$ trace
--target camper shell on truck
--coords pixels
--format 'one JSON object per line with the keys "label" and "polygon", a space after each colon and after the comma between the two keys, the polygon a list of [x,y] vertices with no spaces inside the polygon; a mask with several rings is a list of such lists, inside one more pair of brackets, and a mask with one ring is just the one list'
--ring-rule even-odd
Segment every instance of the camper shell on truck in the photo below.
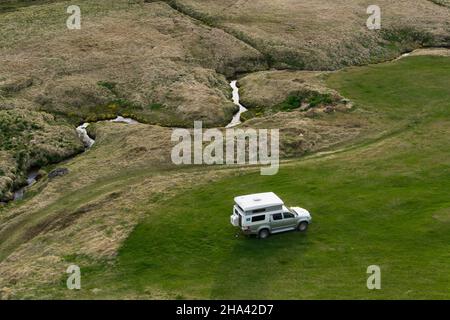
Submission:
{"label": "camper shell on truck", "polygon": [[267,238],[270,234],[293,230],[298,230],[304,232],[307,228],[312,219],[310,213],[305,209],[298,207],[287,208],[282,200],[277,195],[272,192],[261,193],[235,197],[234,200],[233,212],[230,218],[232,225],[240,228],[246,234],[252,234],[257,235],[261,238]]}

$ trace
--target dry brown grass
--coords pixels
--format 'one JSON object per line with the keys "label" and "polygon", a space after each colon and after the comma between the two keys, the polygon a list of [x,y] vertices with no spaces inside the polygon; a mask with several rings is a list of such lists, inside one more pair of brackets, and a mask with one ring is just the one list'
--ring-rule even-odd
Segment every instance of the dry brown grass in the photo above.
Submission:
{"label": "dry brown grass", "polygon": [[303,91],[313,91],[324,94],[329,94],[339,96],[337,92],[327,87],[321,79],[327,74],[323,72],[297,71],[282,70],[280,71],[263,71],[250,74],[242,78],[238,82],[240,89],[241,102],[248,107],[269,107],[281,103],[290,95],[296,92]]}
{"label": "dry brown grass", "polygon": [[272,1],[268,0],[246,1],[225,0],[220,2],[213,0],[167,0],[174,6],[187,13],[224,29],[250,44],[268,57],[276,68],[288,67],[312,70],[334,70],[344,66],[366,64],[371,62],[392,59],[401,52],[423,45],[437,46],[450,44],[450,11],[427,0],[400,0],[396,1],[382,0],[375,3],[382,8],[382,32],[368,30],[366,26],[367,15],[365,9],[374,2],[369,1],[327,0],[305,0],[301,1],[289,0]]}
{"label": "dry brown grass", "polygon": [[447,6],[450,7],[450,0],[430,0],[433,2],[439,5]]}
{"label": "dry brown grass", "polygon": [[[52,126],[52,135],[37,133],[34,138],[40,140],[23,149],[28,156],[33,149],[53,157],[55,141],[74,139],[76,131],[63,122],[67,120],[73,125],[86,120],[93,121],[99,119],[113,117],[118,114],[131,115],[145,122],[167,125],[191,126],[194,120],[203,120],[206,125],[224,125],[230,120],[236,108],[230,100],[230,89],[225,76],[230,76],[237,72],[248,72],[266,67],[261,55],[251,47],[220,30],[204,26],[177,12],[162,2],[142,5],[132,4],[126,0],[116,1],[81,1],[77,4],[82,8],[82,30],[68,30],[65,25],[66,11],[69,1],[60,1],[50,4],[25,7],[1,14],[0,27],[0,116],[4,121],[7,113],[23,113],[37,123],[42,115],[29,111],[45,111],[56,116],[62,126]],[[40,159],[31,159],[24,166],[11,159],[18,150],[1,148],[0,200],[10,199],[12,186],[23,182],[24,171]],[[64,151],[58,159],[72,155],[80,151],[79,147]]]}
{"label": "dry brown grass", "polygon": [[419,56],[423,55],[432,56],[450,56],[450,49],[440,48],[432,48],[430,49],[419,49],[414,51],[409,54],[412,56]]}
{"label": "dry brown grass", "polygon": [[280,112],[274,115],[268,116],[258,117],[245,122],[244,127],[267,129],[279,129],[280,135],[280,157],[286,158],[298,157],[315,152],[327,150],[331,149],[350,141],[356,143],[367,137],[371,132],[372,125],[358,113],[350,113],[338,111],[328,114],[317,111],[312,116],[300,111],[293,111],[289,112]]}
{"label": "dry brown grass", "polygon": [[[15,90],[14,97],[22,97],[33,102],[37,108],[64,114],[78,120],[101,113],[115,113],[125,111],[152,123],[189,125],[193,119],[203,120],[210,125],[222,125],[227,123],[235,109],[230,100],[230,89],[224,75],[231,76],[237,72],[247,72],[265,68],[262,56],[254,49],[219,29],[209,28],[175,11],[163,3],[139,5],[129,5],[127,0],[112,3],[108,1],[81,1],[83,20],[82,30],[76,31],[67,30],[64,23],[66,2],[38,7],[30,7],[2,15],[0,49],[2,60],[0,67],[1,79],[6,85],[23,83],[23,79],[31,81],[31,85]],[[114,100],[118,100],[116,109],[98,109]],[[99,85],[99,81],[114,86],[113,91],[105,85]]]}
{"label": "dry brown grass", "polygon": [[42,166],[53,162],[57,162],[67,158],[83,150],[83,145],[71,126],[66,123],[55,121],[54,116],[48,113],[38,112],[20,108],[15,108],[3,110],[0,106],[0,201],[10,200],[12,196],[11,190],[25,181],[24,172],[30,168],[36,166]]}

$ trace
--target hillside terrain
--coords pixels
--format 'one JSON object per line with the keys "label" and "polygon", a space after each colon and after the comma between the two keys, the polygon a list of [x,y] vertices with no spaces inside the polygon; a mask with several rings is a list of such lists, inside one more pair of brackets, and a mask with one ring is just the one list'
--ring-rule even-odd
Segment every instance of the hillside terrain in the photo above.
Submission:
{"label": "hillside terrain", "polygon": [[[433,2],[426,0],[401,0],[395,1],[383,0],[376,3],[382,9],[382,29],[376,32],[367,29],[366,24],[367,16],[366,9],[374,3],[369,1],[287,0],[271,1],[267,0],[251,1],[226,0],[222,1],[208,0],[167,0],[171,6],[210,25],[219,27],[260,51],[266,58],[271,66],[277,68],[288,68],[312,70],[334,70],[345,66],[366,64],[395,58],[400,53],[422,46],[438,46],[449,45],[450,15],[449,11]],[[449,4],[446,0],[440,4]]]}
{"label": "hillside terrain", "polygon": [[[82,13],[82,30],[69,30],[64,26],[70,1],[50,0],[6,0],[0,3],[0,299],[169,298],[258,299],[364,298],[448,299],[449,219],[448,185],[450,49],[450,8],[447,0],[378,1],[383,13],[383,29],[372,31],[366,27],[368,1],[284,0],[230,1],[195,0],[133,1],[79,0]],[[281,172],[271,177],[259,176],[259,169],[251,166],[175,166],[170,160],[172,128],[191,128],[196,120],[223,131],[237,110],[229,82],[237,78],[241,101],[248,109],[239,128],[280,129]],[[307,234],[290,233],[272,237],[266,241],[235,236],[236,231],[228,223],[233,197],[241,193],[275,191],[290,205],[300,205],[312,211],[314,222]],[[383,266],[385,290],[369,293],[365,286],[365,268],[374,262]],[[83,270],[82,291],[70,291],[65,288],[66,266],[76,263]],[[89,122],[88,133],[96,141],[92,148],[86,150],[75,128],[85,122]],[[37,182],[26,188],[24,198],[13,201],[15,191],[25,185],[29,171],[37,171]],[[131,124],[108,122],[120,115],[140,122]],[[272,266],[277,266],[283,271],[274,275]]]}

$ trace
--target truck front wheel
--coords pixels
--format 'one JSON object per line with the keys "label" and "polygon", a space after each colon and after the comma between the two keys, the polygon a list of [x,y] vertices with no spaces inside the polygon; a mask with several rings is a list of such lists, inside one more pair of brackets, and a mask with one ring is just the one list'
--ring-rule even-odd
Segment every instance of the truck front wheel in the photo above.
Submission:
{"label": "truck front wheel", "polygon": [[260,239],[264,239],[268,238],[270,234],[268,230],[269,229],[263,229],[259,231],[259,237]]}
{"label": "truck front wheel", "polygon": [[308,222],[304,221],[300,223],[299,224],[297,228],[297,230],[301,232],[305,232],[307,230],[308,226]]}

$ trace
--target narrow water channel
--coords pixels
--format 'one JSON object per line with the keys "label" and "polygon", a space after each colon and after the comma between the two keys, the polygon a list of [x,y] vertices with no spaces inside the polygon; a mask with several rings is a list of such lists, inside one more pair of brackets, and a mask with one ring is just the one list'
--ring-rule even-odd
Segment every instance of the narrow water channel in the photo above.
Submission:
{"label": "narrow water channel", "polygon": [[239,107],[239,108],[238,112],[234,115],[232,120],[231,121],[226,127],[226,128],[230,128],[239,125],[241,122],[240,118],[242,113],[246,112],[247,110],[240,102],[239,89],[237,85],[237,80],[235,80],[230,83],[230,85],[233,90],[232,99],[233,103]]}
{"label": "narrow water channel", "polygon": [[[26,182],[27,184],[23,187],[14,192],[14,201],[23,199],[25,193],[27,188],[31,186],[37,182],[37,178],[39,174],[39,168],[34,168],[29,170],[27,174],[27,178]],[[85,150],[87,150],[93,146],[96,141],[88,135],[87,128],[91,123],[84,123],[77,127],[76,131],[79,137],[85,146]],[[121,116],[117,116],[119,117],[108,121],[117,123],[136,124],[140,122],[130,118],[125,118]]]}
{"label": "narrow water channel", "polygon": [[36,179],[39,174],[39,169],[33,169],[29,171],[27,175],[27,181],[26,179],[27,185],[14,192],[14,201],[22,199],[25,193],[25,189],[30,186],[32,186],[35,182],[36,184],[37,179]]}
{"label": "narrow water channel", "polygon": [[77,127],[76,130],[79,136],[86,148],[87,149],[89,149],[95,142],[95,140],[90,137],[87,132],[87,128],[89,125],[89,123],[83,123],[83,124]]}

